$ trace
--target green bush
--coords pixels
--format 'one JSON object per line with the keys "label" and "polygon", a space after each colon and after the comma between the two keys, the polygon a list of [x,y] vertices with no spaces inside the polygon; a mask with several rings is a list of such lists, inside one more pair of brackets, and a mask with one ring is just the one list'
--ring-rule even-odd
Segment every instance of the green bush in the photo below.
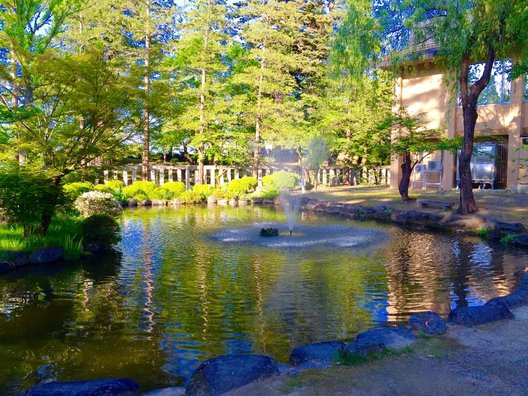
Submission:
{"label": "green bush", "polygon": [[267,187],[267,188],[263,190],[258,193],[254,194],[254,197],[259,198],[270,199],[274,199],[280,195],[280,192],[274,187]]}
{"label": "green bush", "polygon": [[179,197],[181,193],[183,193],[186,189],[186,185],[182,182],[167,182],[160,188],[167,190],[172,193],[172,195],[171,199]]}
{"label": "green bush", "polygon": [[201,196],[201,200],[206,200],[208,196],[209,196],[213,193],[214,189],[211,185],[205,184],[198,184],[193,187],[192,192]]}
{"label": "green bush", "polygon": [[98,214],[87,217],[83,220],[81,225],[82,235],[85,246],[91,244],[99,244],[108,247],[112,246],[119,242],[121,238],[119,225],[113,217],[102,214]]}
{"label": "green bush", "polygon": [[257,187],[258,183],[257,179],[249,176],[242,177],[244,178],[232,180],[228,185],[227,192],[235,196],[241,196],[248,193],[252,192]]}
{"label": "green bush", "polygon": [[164,188],[157,188],[151,192],[149,196],[150,199],[155,200],[169,200],[173,199],[173,195],[174,196],[172,192]]}
{"label": "green bush", "polygon": [[182,193],[179,198],[182,203],[191,204],[195,204],[204,202],[204,198],[202,194],[193,190],[189,190]]}
{"label": "green bush", "polygon": [[284,171],[280,171],[263,177],[263,182],[264,186],[270,187],[274,188],[279,191],[285,191],[292,190],[295,186],[300,180],[300,176],[294,173]]}
{"label": "green bush", "polygon": [[92,191],[83,194],[77,198],[74,204],[75,208],[78,210],[82,217],[89,217],[95,215],[119,216],[122,211],[121,207],[118,201],[114,198],[112,194],[98,191]]}
{"label": "green bush", "polygon": [[149,194],[153,192],[156,188],[155,183],[150,181],[137,181],[132,184],[123,188],[122,190],[125,197],[128,199],[140,194],[149,197]]}
{"label": "green bush", "polygon": [[88,192],[94,189],[93,183],[88,182],[74,182],[63,185],[63,189],[64,193],[68,201],[72,202],[76,200],[79,196],[86,192]]}
{"label": "green bush", "polygon": [[54,181],[45,173],[41,171],[24,167],[15,166],[11,167],[0,168],[0,206],[6,219],[10,225],[18,225],[23,228],[24,238],[36,233],[43,234],[47,231],[47,227],[42,227],[43,223],[43,217],[51,218],[54,215],[57,205],[63,202],[63,194],[62,187],[55,185]]}
{"label": "green bush", "polygon": [[149,196],[148,198],[145,194],[141,194],[141,193],[132,197],[132,199],[136,200],[139,204],[142,200],[143,201],[149,200]]}

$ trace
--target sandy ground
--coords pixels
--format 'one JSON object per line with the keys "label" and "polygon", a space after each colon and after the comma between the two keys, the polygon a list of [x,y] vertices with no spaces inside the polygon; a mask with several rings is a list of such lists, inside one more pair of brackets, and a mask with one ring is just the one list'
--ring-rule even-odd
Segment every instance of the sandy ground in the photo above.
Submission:
{"label": "sandy ground", "polygon": [[[401,201],[397,190],[391,190],[387,187],[359,187],[342,186],[307,192],[306,196],[318,199],[334,200],[370,206],[387,205],[403,210],[408,209],[435,212],[442,212],[438,209],[421,209],[416,201],[406,203]],[[523,223],[528,229],[528,194],[513,193],[506,190],[474,190],[474,195],[479,211],[476,216],[485,219],[489,218],[510,223],[518,222]],[[459,199],[459,192],[455,190],[411,190],[410,195],[417,198],[421,198],[454,202],[453,212],[457,210]]]}
{"label": "sandy ground", "polygon": [[421,339],[410,350],[378,360],[345,367],[335,367],[330,369],[317,371],[313,370],[291,377],[281,376],[250,384],[231,393],[231,396],[306,395],[528,395],[528,306],[514,311],[515,320],[502,321],[471,328],[451,325],[445,336]]}

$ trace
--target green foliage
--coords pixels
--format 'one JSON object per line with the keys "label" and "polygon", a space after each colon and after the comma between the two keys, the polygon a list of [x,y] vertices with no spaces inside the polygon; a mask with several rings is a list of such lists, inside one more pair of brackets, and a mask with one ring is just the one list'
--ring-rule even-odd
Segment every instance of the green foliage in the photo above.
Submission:
{"label": "green foliage", "polygon": [[92,244],[100,244],[106,247],[109,247],[116,244],[121,240],[120,227],[116,220],[112,217],[104,214],[94,214],[84,219],[81,224],[81,227],[83,239],[85,245]]}
{"label": "green foliage", "polygon": [[138,193],[140,194],[137,194],[132,197],[131,198],[135,200],[139,203],[143,201],[145,201],[149,200],[149,197],[146,195],[142,193]]}
{"label": "green foliage", "polygon": [[182,193],[179,198],[182,203],[190,204],[194,204],[203,203],[205,198],[204,199],[203,195],[197,192],[192,190],[189,190]]}
{"label": "green foliage", "polygon": [[144,196],[148,198],[151,193],[156,189],[155,183],[150,181],[137,181],[132,184],[123,188],[122,190],[125,197],[130,198],[140,195]]}
{"label": "green foliage", "polygon": [[71,183],[64,184],[63,189],[65,195],[68,201],[73,203],[79,196],[86,192],[88,192],[94,189],[93,183],[88,182],[75,182]]}
{"label": "green foliage", "polygon": [[179,197],[185,190],[186,188],[185,184],[183,182],[175,181],[177,182],[172,181],[174,182],[167,182],[161,187],[164,189],[168,191],[172,194],[171,199]]}
{"label": "green foliage", "polygon": [[257,178],[246,176],[239,179],[235,179],[229,182],[226,193],[230,196],[241,196],[252,192],[257,187],[258,183]]}
{"label": "green foliage", "polygon": [[280,192],[276,187],[272,186],[268,186],[268,187],[259,192],[254,194],[255,199],[256,198],[273,199],[274,199],[280,195]]}
{"label": "green foliage", "polygon": [[210,196],[211,195],[214,190],[214,189],[211,185],[203,184],[197,184],[192,188],[192,192],[201,196],[204,201],[208,196]]}
{"label": "green foliage", "polygon": [[298,174],[284,171],[279,171],[272,174],[263,177],[263,182],[264,186],[270,187],[278,191],[286,191],[294,189],[295,185],[300,181],[300,177]]}
{"label": "green foliage", "polygon": [[7,220],[10,225],[18,225],[23,228],[25,237],[38,233],[43,234],[47,231],[42,229],[43,216],[53,216],[57,205],[62,197],[62,188],[55,183],[46,173],[38,170],[24,167],[12,166],[0,168],[0,206]]}
{"label": "green foliage", "polygon": [[152,200],[170,200],[174,198],[174,194],[170,191],[166,189],[162,188],[156,188],[149,194],[149,198]]}
{"label": "green foliage", "polygon": [[96,191],[91,191],[83,194],[75,200],[74,206],[78,210],[82,217],[89,217],[95,215],[104,215],[116,217],[120,215],[122,211],[121,207],[118,201],[114,198],[112,194]]}
{"label": "green foliage", "polygon": [[23,252],[30,253],[35,250],[46,247],[62,247],[65,251],[65,255],[67,259],[74,259],[80,256],[82,249],[82,239],[81,224],[78,219],[70,216],[59,215],[54,217],[48,230],[45,236],[33,234],[28,237],[24,238],[24,229],[20,226],[8,226],[0,223],[0,259],[10,259],[12,254],[16,252]]}

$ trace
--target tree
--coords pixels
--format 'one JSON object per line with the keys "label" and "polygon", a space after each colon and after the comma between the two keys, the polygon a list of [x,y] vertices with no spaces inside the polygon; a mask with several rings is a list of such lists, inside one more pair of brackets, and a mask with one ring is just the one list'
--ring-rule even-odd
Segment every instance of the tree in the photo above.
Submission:
{"label": "tree", "polygon": [[422,120],[423,114],[415,116],[410,116],[407,110],[403,107],[389,117],[380,125],[382,130],[392,131],[392,140],[384,147],[387,152],[400,155],[403,159],[401,167],[402,171],[402,176],[398,187],[400,195],[403,201],[410,201],[409,192],[410,182],[412,173],[417,164],[421,163],[424,159],[433,153],[438,150],[456,150],[458,145],[456,140],[440,138],[438,130],[426,129]]}
{"label": "tree", "polygon": [[[421,0],[410,3],[402,0],[387,0],[370,3],[363,0],[349,1],[349,19],[344,25],[341,36],[346,38],[337,49],[358,73],[364,72],[367,64],[372,60],[391,59],[395,66],[420,56],[420,51],[412,46],[402,51],[409,43],[409,39],[412,35],[412,45],[418,45],[427,42],[433,44],[437,49],[436,61],[445,67],[448,78],[446,82],[453,92],[460,90],[464,124],[464,137],[461,154],[459,158],[459,169],[461,184],[459,213],[466,214],[478,211],[473,195],[470,169],[479,97],[489,82],[494,60],[512,56],[517,61],[514,76],[525,70],[528,62],[528,34],[525,28],[528,18],[525,2],[501,0],[447,0],[440,3],[433,0]],[[484,60],[483,74],[474,82],[469,77],[470,64]],[[365,32],[367,39],[362,41],[355,37],[349,38],[346,34],[359,25],[370,27]],[[367,3],[372,7],[367,10]]]}

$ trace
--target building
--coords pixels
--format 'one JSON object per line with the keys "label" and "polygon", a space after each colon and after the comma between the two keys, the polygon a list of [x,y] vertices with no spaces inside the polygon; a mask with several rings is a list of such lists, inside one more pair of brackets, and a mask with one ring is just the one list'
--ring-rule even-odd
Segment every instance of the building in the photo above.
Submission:
{"label": "building", "polygon": [[[505,188],[517,191],[528,191],[528,173],[524,168],[525,160],[528,154],[522,150],[522,142],[528,143],[528,82],[526,76],[510,81],[508,77],[513,61],[506,59],[496,61],[489,85],[479,99],[478,116],[475,135],[497,147],[503,158],[495,161],[500,182],[490,183],[475,180],[481,187]],[[400,69],[400,74],[395,85],[395,97],[396,105],[406,107],[411,115],[423,114],[422,118],[428,128],[441,129],[448,137],[463,136],[463,124],[462,109],[459,105],[459,101],[449,93],[444,82],[445,73],[434,61],[434,49],[421,60],[410,63]],[[451,189],[457,186],[456,155],[449,152],[437,152],[425,160],[415,173],[412,188],[438,187],[445,189]],[[401,160],[395,157],[391,164],[391,187],[396,189],[401,178]],[[469,75],[476,80],[483,69],[483,64],[473,64]]]}

